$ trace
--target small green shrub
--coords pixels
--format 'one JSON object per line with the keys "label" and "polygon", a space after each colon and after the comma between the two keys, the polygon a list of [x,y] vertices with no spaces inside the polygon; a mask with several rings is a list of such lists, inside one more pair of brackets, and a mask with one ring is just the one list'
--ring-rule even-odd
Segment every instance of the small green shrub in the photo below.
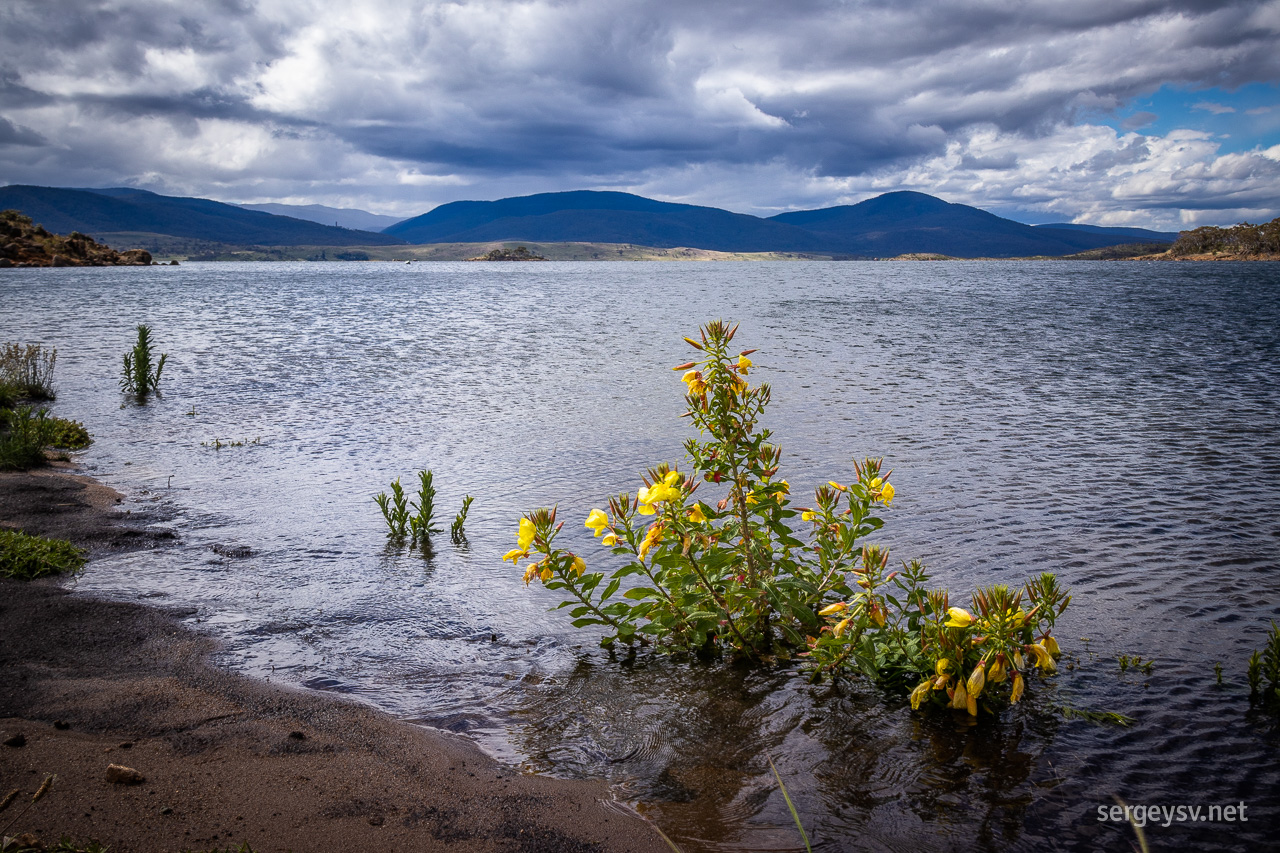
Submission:
{"label": "small green shrub", "polygon": [[24,345],[17,343],[9,343],[0,347],[0,384],[10,387],[17,398],[33,400],[51,400],[55,398],[52,380],[57,354],[56,348],[44,349],[40,344]]}
{"label": "small green shrub", "polygon": [[85,427],[83,423],[54,416],[48,418],[45,439],[47,446],[70,450],[81,450],[92,444],[92,437]]}
{"label": "small green shrub", "polygon": [[49,539],[10,530],[0,530],[0,576],[22,580],[26,580],[66,573],[77,573],[85,562],[85,553],[65,540]]}
{"label": "small green shrub", "polygon": [[[673,369],[684,372],[686,415],[698,432],[684,444],[689,464],[683,471],[664,463],[648,470],[638,491],[609,498],[608,510],[592,509],[584,522],[621,565],[609,572],[589,571],[585,558],[554,543],[562,528],[555,507],[534,509],[519,520],[515,547],[503,557],[514,564],[528,560],[523,579],[562,592],[574,627],[598,626],[607,631],[602,643],[642,643],[676,654],[720,654],[757,661],[800,659],[811,678],[861,676],[911,694],[911,706],[949,707],[976,717],[980,709],[994,713],[1020,700],[1033,673],[1053,675],[1060,650],[1051,630],[1071,599],[1051,573],[1031,578],[1019,589],[997,584],[972,593],[971,611],[954,605],[946,589],[928,589],[925,568],[916,560],[890,572],[888,549],[861,541],[879,531],[896,491],[879,459],[855,461],[849,478],[817,487],[810,507],[792,507],[788,482],[778,477],[782,452],[758,421],[771,396],[768,385],[749,385],[752,349],[729,352],[737,327],[718,321],[703,326],[700,339],[684,338],[702,357]],[[695,495],[702,486],[719,494]]]}
{"label": "small green shrub", "polygon": [[135,396],[139,403],[144,403],[150,394],[160,396],[158,387],[163,369],[168,355],[163,353],[153,365],[151,330],[147,325],[138,325],[137,330],[137,340],[132,351],[124,356],[122,378],[119,384],[122,390]]}
{"label": "small green shrub", "polygon": [[48,444],[50,425],[47,410],[21,406],[14,409],[0,411],[0,470],[26,470],[46,464],[44,449]]}
{"label": "small green shrub", "polygon": [[388,537],[394,540],[403,540],[408,534],[410,515],[407,499],[398,477],[391,485],[392,496],[389,498],[385,492],[378,494],[375,499],[381,509],[388,526]]}

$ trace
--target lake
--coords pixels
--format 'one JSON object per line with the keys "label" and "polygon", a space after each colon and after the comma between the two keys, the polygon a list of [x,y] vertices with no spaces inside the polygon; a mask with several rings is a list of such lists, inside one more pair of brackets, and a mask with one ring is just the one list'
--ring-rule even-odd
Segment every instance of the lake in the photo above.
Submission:
{"label": "lake", "polygon": [[[1244,668],[1280,610],[1280,264],[1000,262],[873,263],[547,263],[187,264],[180,267],[14,270],[0,276],[0,339],[57,347],[55,414],[84,421],[97,440],[81,457],[88,470],[178,531],[177,547],[95,559],[76,585],[87,593],[187,609],[189,623],[225,642],[218,662],[242,673],[360,699],[406,720],[463,734],[503,761],[537,773],[607,778],[619,801],[648,815],[687,850],[803,850],[767,761],[774,760],[818,850],[1131,850],[1132,829],[1098,816],[1117,796],[1140,805],[1247,806],[1247,822],[1148,822],[1152,849],[1262,850],[1279,832],[1280,726],[1249,698]],[[878,540],[898,559],[920,558],[957,602],[977,587],[1054,571],[1075,596],[1056,633],[1065,652],[1059,677],[1030,685],[1027,700],[995,719],[911,712],[906,699],[858,682],[812,687],[787,672],[609,654],[552,608],[560,600],[504,563],[521,511],[555,504],[567,522],[561,543],[605,567],[611,560],[580,521],[657,462],[681,463],[688,429],[676,365],[691,356],[681,337],[719,317],[742,323],[735,344],[755,348],[753,377],[774,387],[765,421],[784,450],[782,473],[800,504],[817,484],[849,478],[853,457],[884,456],[898,493]],[[389,545],[374,496],[396,478],[415,485],[418,469],[432,469],[446,526],[465,494],[474,496],[463,546],[439,536],[431,557]],[[150,324],[159,350],[169,354],[159,402],[125,406],[116,380],[138,323]],[[1062,705],[1132,715],[1131,728],[1062,717]],[[1150,673],[1119,667],[1121,654],[1155,660]]]}

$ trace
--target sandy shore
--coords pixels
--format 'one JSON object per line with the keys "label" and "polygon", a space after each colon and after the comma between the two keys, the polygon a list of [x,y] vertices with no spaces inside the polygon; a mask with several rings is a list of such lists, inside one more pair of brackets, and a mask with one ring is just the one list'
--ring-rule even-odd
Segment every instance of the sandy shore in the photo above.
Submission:
{"label": "sandy shore", "polygon": [[[25,795],[0,816],[0,828],[18,814],[47,774],[58,774],[53,789],[4,834],[32,833],[48,844],[63,836],[104,843],[115,853],[225,849],[246,843],[260,853],[267,851],[670,851],[651,825],[612,802],[605,785],[521,775],[492,761],[466,740],[403,723],[362,706],[255,681],[220,670],[208,663],[215,642],[182,626],[173,614],[135,604],[95,600],[70,593],[58,582],[0,582],[0,739],[0,796],[15,788]],[[70,540],[93,551],[163,546],[139,518],[115,510],[120,496],[85,477],[48,470],[29,474],[0,474],[0,525]],[[106,781],[110,763],[134,768],[146,779],[133,785]]]}

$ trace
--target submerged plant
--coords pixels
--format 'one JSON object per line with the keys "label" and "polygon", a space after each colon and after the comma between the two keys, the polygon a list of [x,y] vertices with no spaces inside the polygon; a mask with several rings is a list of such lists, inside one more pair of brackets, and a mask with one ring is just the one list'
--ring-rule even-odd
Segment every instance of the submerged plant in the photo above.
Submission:
{"label": "submerged plant", "polygon": [[167,359],[167,354],[160,354],[158,361],[153,361],[151,331],[147,325],[138,325],[137,330],[137,340],[131,352],[124,355],[122,377],[119,384],[122,390],[135,396],[139,403],[143,403],[150,394],[160,396],[158,388],[163,368]]}
{"label": "submerged plant", "polygon": [[419,471],[420,484],[417,502],[411,504],[414,513],[409,520],[411,536],[414,544],[421,543],[425,545],[429,544],[430,536],[440,532],[434,521],[434,507],[436,491],[433,484],[433,473],[429,470]]}
{"label": "submerged plant", "polygon": [[410,514],[405,493],[398,477],[391,485],[392,496],[389,498],[385,492],[378,494],[375,499],[381,509],[389,529],[388,536],[396,540],[403,540],[408,535],[410,520]]}
{"label": "submerged plant", "polygon": [[[1280,628],[1273,621],[1267,637],[1267,642],[1261,652],[1255,651],[1249,660],[1248,677],[1252,695],[1256,697],[1260,695],[1264,701],[1280,701]],[[1266,682],[1265,692],[1262,685]]]}
{"label": "submerged plant", "polygon": [[450,529],[451,541],[456,544],[462,544],[466,539],[464,528],[465,523],[473,497],[469,495],[465,495],[463,500],[462,505],[451,525]]}
{"label": "submerged plant", "polygon": [[[850,479],[817,487],[811,507],[792,508],[788,481],[779,477],[781,451],[758,421],[771,396],[768,384],[749,385],[753,349],[729,352],[737,327],[717,320],[701,328],[699,339],[684,338],[702,356],[677,368],[686,387],[686,412],[699,434],[685,443],[690,469],[661,464],[648,470],[638,491],[609,498],[608,509],[592,509],[584,523],[624,565],[609,573],[588,571],[585,558],[554,543],[562,528],[555,508],[537,508],[520,518],[516,546],[503,557],[514,564],[527,561],[523,579],[563,593],[574,625],[603,627],[603,644],[647,642],[674,653],[724,654],[754,660],[803,658],[811,678],[857,675],[910,691],[913,709],[928,703],[976,713],[1021,700],[1030,673],[1053,674],[1060,651],[1051,630],[1071,599],[1052,574],[1040,575],[1016,590],[1000,585],[977,590],[969,610],[953,605],[948,591],[928,589],[925,568],[915,561],[890,571],[888,549],[862,541],[883,527],[882,513],[895,498],[895,489],[879,458],[854,462]],[[695,494],[703,485],[720,492],[700,500]],[[804,529],[793,527],[797,515]]]}

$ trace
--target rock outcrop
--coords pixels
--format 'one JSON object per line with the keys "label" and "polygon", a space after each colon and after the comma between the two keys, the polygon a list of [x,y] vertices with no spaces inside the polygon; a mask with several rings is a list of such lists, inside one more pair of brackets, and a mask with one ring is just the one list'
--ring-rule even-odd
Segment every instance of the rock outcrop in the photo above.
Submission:
{"label": "rock outcrop", "polygon": [[153,263],[150,253],[140,248],[119,252],[96,241],[92,238],[76,231],[65,237],[52,234],[39,225],[34,225],[30,218],[15,210],[0,211],[0,268],[29,267],[60,267],[126,265],[146,266]]}

